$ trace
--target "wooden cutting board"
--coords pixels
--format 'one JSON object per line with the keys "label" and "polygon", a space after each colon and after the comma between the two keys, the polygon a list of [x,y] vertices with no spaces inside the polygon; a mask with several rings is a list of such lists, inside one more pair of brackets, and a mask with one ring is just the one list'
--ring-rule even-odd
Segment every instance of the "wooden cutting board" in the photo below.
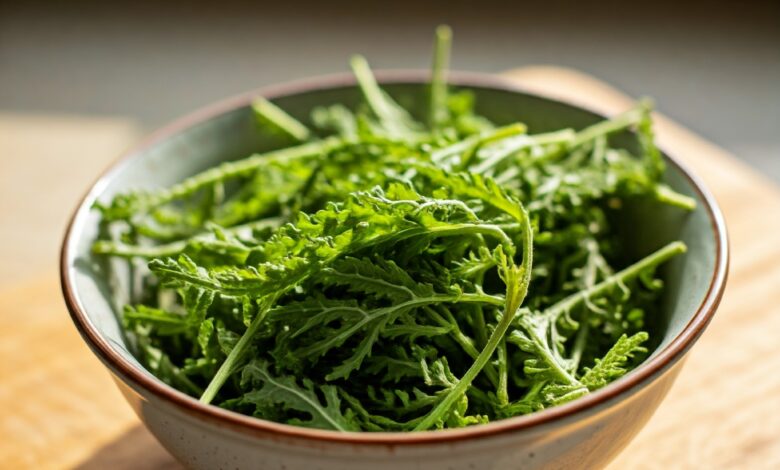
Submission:
{"label": "wooden cutting board", "polygon": [[[720,201],[729,226],[732,251],[731,275],[723,303],[710,327],[691,352],[679,379],[649,424],[609,468],[660,469],[780,468],[780,261],[780,189],[719,148],[659,115],[656,128],[662,146],[685,161],[701,176]],[[41,263],[50,267],[28,282],[0,278],[0,464],[4,468],[179,468],[141,425],[123,401],[106,372],[76,334],[61,300],[54,259],[36,257],[37,249],[2,254],[17,264]],[[630,107],[631,99],[607,85],[575,71],[547,66],[514,70],[505,75],[532,91],[568,100],[611,115]],[[42,190],[67,184],[72,197],[49,201],[61,214],[69,213],[85,181],[62,181],[61,171],[45,166],[36,173],[35,183]],[[91,137],[108,129],[86,121],[75,127],[70,119],[50,122],[50,127]],[[76,158],[71,162],[84,175],[95,175],[105,163],[105,153],[98,159]],[[0,220],[22,220],[31,209],[20,204],[14,207],[0,206]],[[4,140],[0,138],[0,156],[9,153]],[[0,229],[0,247],[11,237]],[[0,135],[11,124],[0,119]],[[58,233],[62,226],[52,225],[45,229]],[[39,250],[51,257],[52,245]],[[4,171],[10,182],[16,178]]]}

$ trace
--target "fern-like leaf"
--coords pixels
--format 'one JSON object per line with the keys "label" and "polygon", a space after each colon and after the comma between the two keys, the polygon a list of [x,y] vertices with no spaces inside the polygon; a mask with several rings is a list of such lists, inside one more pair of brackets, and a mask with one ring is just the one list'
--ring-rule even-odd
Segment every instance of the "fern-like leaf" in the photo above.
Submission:
{"label": "fern-like leaf", "polygon": [[277,377],[271,374],[268,369],[268,364],[262,361],[255,360],[244,366],[241,379],[244,386],[251,385],[257,388],[243,395],[241,401],[245,404],[253,404],[261,408],[269,404],[278,404],[289,410],[308,414],[308,419],[296,419],[290,423],[303,426],[341,431],[353,431],[359,429],[355,422],[353,417],[341,411],[341,403],[336,386],[322,385],[318,387],[325,399],[324,405],[315,392],[314,384],[309,379],[304,379],[302,386],[292,377],[287,376]]}
{"label": "fern-like leaf", "polygon": [[601,359],[596,359],[595,365],[591,368],[586,368],[584,373],[580,380],[588,389],[592,391],[598,389],[619,378],[626,374],[630,368],[632,360],[641,355],[647,353],[647,349],[642,345],[649,339],[649,335],[645,332],[639,332],[629,337],[624,334]]}

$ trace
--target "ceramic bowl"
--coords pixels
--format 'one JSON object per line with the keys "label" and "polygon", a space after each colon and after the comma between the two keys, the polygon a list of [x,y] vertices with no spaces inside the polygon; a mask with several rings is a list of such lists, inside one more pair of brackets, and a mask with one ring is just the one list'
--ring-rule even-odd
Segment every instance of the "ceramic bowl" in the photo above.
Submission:
{"label": "ceramic bowl", "polygon": [[[90,189],[73,216],[62,247],[61,274],[63,293],[74,323],[92,350],[110,371],[123,394],[145,425],[178,460],[193,468],[322,469],[482,469],[599,467],[605,465],[637,434],[661,402],[681,369],[682,359],[712,318],[724,289],[728,263],[726,231],[720,210],[700,181],[671,156],[666,156],[668,167],[665,178],[670,187],[697,200],[698,206],[692,214],[666,207],[638,207],[624,220],[638,257],[674,239],[684,239],[690,251],[672,261],[660,272],[667,285],[661,307],[654,318],[659,339],[650,357],[636,370],[594,393],[564,405],[528,415],[462,429],[413,433],[344,433],[302,428],[257,419],[203,404],[156,379],[138,363],[125,345],[114,308],[125,300],[116,293],[127,289],[127,279],[101,268],[89,250],[98,230],[98,215],[90,209],[93,203],[125,190],[167,186],[222,161],[241,158],[270,145],[256,130],[249,105],[254,95],[262,94],[305,123],[313,106],[340,103],[355,107],[361,98],[352,78],[340,75],[274,87],[234,97],[190,115],[156,133],[129,152]],[[582,108],[530,94],[496,77],[474,74],[452,74],[452,84],[475,92],[479,112],[498,123],[524,121],[533,133],[568,127],[580,128],[603,118]],[[420,113],[425,102],[427,73],[379,73],[381,84],[404,105]],[[626,135],[624,145],[635,145],[632,136]]]}

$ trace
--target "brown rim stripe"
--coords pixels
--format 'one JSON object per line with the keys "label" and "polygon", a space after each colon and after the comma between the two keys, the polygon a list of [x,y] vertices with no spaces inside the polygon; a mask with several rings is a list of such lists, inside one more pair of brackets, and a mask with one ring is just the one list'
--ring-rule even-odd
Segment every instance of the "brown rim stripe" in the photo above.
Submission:
{"label": "brown rim stripe", "polygon": [[[359,444],[389,446],[444,443],[489,436],[528,429],[534,426],[553,423],[589,410],[636,389],[675,363],[695,342],[712,318],[724,292],[729,262],[728,240],[724,219],[713,196],[685,166],[667,154],[667,160],[687,178],[700,197],[711,221],[716,243],[715,269],[703,301],[681,333],[664,349],[626,376],[593,393],[566,404],[528,415],[510,418],[468,428],[419,432],[349,433],[304,428],[262,420],[204,404],[147,375],[122,357],[98,332],[77,300],[71,281],[72,232],[77,219],[90,210],[91,201],[97,196],[108,181],[123,168],[125,164],[137,154],[181,131],[234,109],[248,105],[256,95],[274,98],[318,90],[354,86],[356,80],[349,74],[337,74],[262,88],[225,99],[188,115],[166,126],[126,152],[94,184],[80,202],[67,227],[60,255],[60,276],[62,292],[73,322],[94,353],[116,374],[135,388],[148,391],[157,399],[167,402],[180,410],[219,426],[266,437],[278,436],[327,443]],[[468,86],[520,93],[568,104],[563,101],[528,92],[513,82],[489,74],[454,72],[449,75],[450,83],[457,86]],[[417,84],[428,83],[429,71],[398,70],[375,72],[379,81],[385,84],[400,83]],[[569,105],[598,115],[602,115],[578,105]]]}

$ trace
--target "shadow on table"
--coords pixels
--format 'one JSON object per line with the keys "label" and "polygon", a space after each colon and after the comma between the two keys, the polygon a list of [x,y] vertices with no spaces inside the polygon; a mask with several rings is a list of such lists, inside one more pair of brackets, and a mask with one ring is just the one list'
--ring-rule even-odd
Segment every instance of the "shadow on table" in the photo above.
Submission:
{"label": "shadow on table", "polygon": [[118,470],[139,468],[157,470],[177,470],[183,468],[173,458],[154,438],[146,429],[139,425],[134,427],[96,451],[92,456],[74,467],[74,470],[100,470],[107,469]]}

